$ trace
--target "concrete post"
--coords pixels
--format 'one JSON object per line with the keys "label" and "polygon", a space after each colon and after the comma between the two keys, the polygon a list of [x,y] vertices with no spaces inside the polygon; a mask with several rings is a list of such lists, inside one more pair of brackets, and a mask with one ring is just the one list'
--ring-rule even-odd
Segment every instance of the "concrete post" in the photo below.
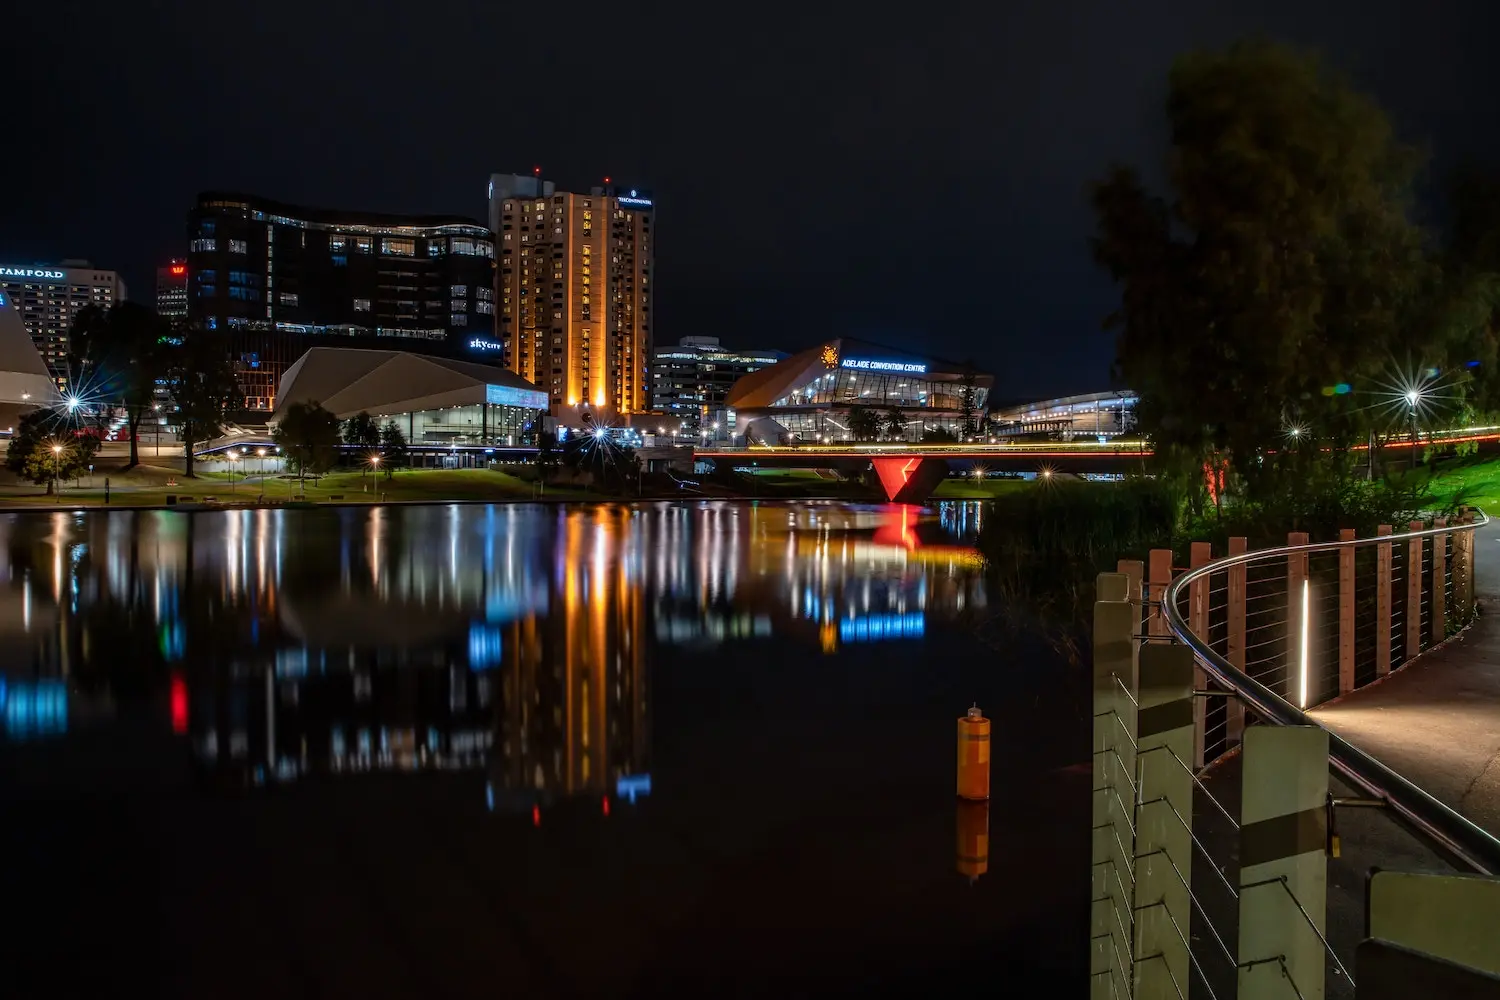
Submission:
{"label": "concrete post", "polygon": [[1168,636],[1170,632],[1159,606],[1172,579],[1172,554],[1170,550],[1154,549],[1149,551],[1148,572],[1148,586],[1147,601],[1158,604],[1149,613],[1148,634],[1152,636]]}
{"label": "concrete post", "polygon": [[[1444,534],[1432,536],[1433,558],[1430,630],[1430,643],[1435,645],[1446,639],[1446,595],[1445,588],[1447,539],[1451,536]],[[1433,523],[1433,527],[1446,527],[1448,522],[1446,517],[1435,517]]]}
{"label": "concrete post", "polygon": [[[1303,662],[1303,628],[1312,626],[1303,620],[1304,592],[1308,577],[1308,555],[1304,552],[1293,552],[1287,556],[1287,613],[1288,633],[1286,637],[1286,668],[1284,672],[1285,698],[1303,709],[1313,700],[1308,665]],[[1287,545],[1295,546],[1308,544],[1309,537],[1307,532],[1289,532]]]}
{"label": "concrete post", "polygon": [[[1347,545],[1339,550],[1339,628],[1338,657],[1339,695],[1347,694],[1355,689],[1355,559],[1356,551],[1352,545]],[[1339,529],[1339,541],[1354,542],[1356,532],[1352,529]]]}
{"label": "concrete post", "polygon": [[1141,612],[1143,596],[1144,572],[1145,566],[1143,560],[1120,559],[1117,563],[1117,572],[1127,577],[1127,588],[1128,598],[1136,607],[1136,627],[1134,634],[1139,635],[1144,625],[1144,620]]}
{"label": "concrete post", "polygon": [[[1245,668],[1246,652],[1246,618],[1247,566],[1243,563],[1232,566],[1228,571],[1227,596],[1227,658],[1232,666],[1243,672]],[[1236,698],[1226,699],[1227,725],[1227,738],[1231,743],[1239,741],[1244,729],[1244,705]],[[1247,552],[1247,539],[1243,537],[1233,537],[1228,540],[1228,553],[1232,556]]]}
{"label": "concrete post", "polygon": [[[1375,663],[1377,679],[1385,676],[1390,672],[1391,662],[1392,588],[1393,582],[1393,543],[1382,542],[1377,544],[1376,610],[1375,625]],[[1382,524],[1376,529],[1379,535],[1388,536],[1392,534],[1392,526]]]}
{"label": "concrete post", "polygon": [[[1190,585],[1189,614],[1189,627],[1195,635],[1206,640],[1208,635],[1210,588],[1210,574],[1199,578]],[[1207,699],[1195,697],[1193,701],[1193,721],[1194,729],[1192,765],[1195,769],[1203,767],[1205,760]],[[1190,568],[1196,569],[1212,561],[1211,544],[1207,542],[1192,542],[1190,546]],[[1207,688],[1206,673],[1195,663],[1193,674],[1193,687],[1200,690]]]}
{"label": "concrete post", "polygon": [[[1422,567],[1423,549],[1423,538],[1414,538],[1408,542],[1407,569],[1407,595],[1405,615],[1405,659],[1410,660],[1419,654],[1421,646],[1421,602],[1424,575]],[[1413,532],[1424,528],[1423,521],[1413,520],[1408,525]]]}
{"label": "concrete post", "polygon": [[1191,923],[1191,903],[1187,886],[1191,884],[1193,777],[1185,766],[1194,747],[1194,703],[1200,700],[1193,696],[1194,657],[1189,647],[1179,645],[1149,644],[1141,649],[1138,730],[1137,784],[1140,804],[1136,813],[1136,999],[1165,1000],[1187,994],[1190,968],[1186,944]]}
{"label": "concrete post", "polygon": [[1093,714],[1093,790],[1091,908],[1091,997],[1127,996],[1134,976],[1133,958],[1134,832],[1136,710],[1135,637],[1139,624],[1139,607],[1129,602],[1129,578],[1124,574],[1099,574],[1094,611]]}
{"label": "concrete post", "polygon": [[1328,770],[1327,732],[1319,727],[1254,727],[1246,731],[1244,745],[1240,846],[1239,1000],[1280,1000],[1293,995],[1275,957],[1284,956],[1287,972],[1305,1000],[1320,1000],[1324,995],[1325,952],[1318,936],[1326,926]]}

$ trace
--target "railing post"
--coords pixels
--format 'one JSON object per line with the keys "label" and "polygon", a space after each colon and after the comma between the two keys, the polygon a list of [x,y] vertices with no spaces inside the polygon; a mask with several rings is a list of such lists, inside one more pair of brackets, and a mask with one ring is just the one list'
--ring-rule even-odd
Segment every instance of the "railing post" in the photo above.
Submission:
{"label": "railing post", "polygon": [[1140,611],[1129,599],[1129,579],[1124,573],[1098,575],[1093,626],[1093,790],[1091,906],[1091,997],[1128,996],[1134,973],[1133,950],[1134,831],[1136,708],[1132,702],[1137,690],[1135,663]]}
{"label": "railing post", "polygon": [[[1377,679],[1388,675],[1391,665],[1392,588],[1393,584],[1393,543],[1382,542],[1377,544],[1376,612],[1375,625],[1375,663]],[[1392,535],[1392,525],[1378,525],[1377,534],[1384,536]]]}
{"label": "railing post", "polygon": [[[1304,688],[1308,679],[1304,674],[1302,661],[1303,597],[1308,578],[1308,556],[1306,552],[1293,552],[1287,556],[1287,608],[1286,667],[1284,673],[1284,695],[1286,700],[1302,708],[1307,707],[1308,700]],[[1309,537],[1307,532],[1289,532],[1287,542],[1289,546],[1308,545]]]}
{"label": "railing post", "polygon": [[[1468,624],[1472,616],[1472,543],[1474,531],[1464,530],[1455,533],[1453,576],[1454,576],[1454,611],[1457,622],[1460,626]],[[1459,516],[1458,523],[1464,525],[1471,523],[1472,517],[1466,512]]]}
{"label": "railing post", "polygon": [[1141,560],[1122,559],[1117,561],[1117,572],[1127,577],[1127,594],[1135,609],[1135,627],[1132,634],[1139,635],[1145,623],[1142,612],[1143,604],[1143,591],[1145,563]]}
{"label": "railing post", "polygon": [[[1210,574],[1205,574],[1190,585],[1189,615],[1188,622],[1192,633],[1206,641],[1208,637],[1210,586]],[[1205,759],[1207,699],[1195,697],[1193,701],[1193,734],[1192,765],[1195,769],[1203,767]],[[1192,542],[1190,546],[1190,568],[1196,569],[1212,561],[1211,544],[1207,542]],[[1195,664],[1193,675],[1193,685],[1195,689],[1204,689],[1207,685],[1206,673]]]}
{"label": "railing post", "polygon": [[[1227,596],[1227,659],[1233,667],[1241,672],[1245,671],[1246,649],[1246,623],[1247,567],[1243,562],[1228,569]],[[1228,698],[1226,706],[1226,732],[1229,743],[1240,741],[1244,728],[1244,705],[1238,698]],[[1244,554],[1248,549],[1247,537],[1231,537],[1228,541],[1228,552],[1231,556]]]}
{"label": "railing post", "polygon": [[[1446,545],[1448,534],[1432,535],[1433,557],[1430,633],[1430,643],[1435,645],[1446,639],[1446,594],[1445,590],[1446,564]],[[1435,517],[1433,523],[1433,527],[1447,527],[1447,517]]]}
{"label": "railing post", "polygon": [[[1258,726],[1246,730],[1244,744],[1240,846],[1239,1000],[1279,1000],[1299,994],[1305,1000],[1324,997],[1325,954],[1320,937],[1326,925],[1328,770],[1328,734],[1323,728]],[[1296,984],[1297,992],[1288,989],[1287,976]]]}
{"label": "railing post", "polygon": [[[1410,660],[1420,654],[1421,634],[1420,608],[1424,575],[1422,566],[1423,548],[1423,539],[1419,537],[1410,540],[1408,544],[1407,571],[1407,599],[1405,629],[1406,640],[1405,659]],[[1408,523],[1411,530],[1418,531],[1424,527],[1424,523],[1418,519]]]}
{"label": "railing post", "polygon": [[[1355,688],[1355,551],[1352,545],[1346,545],[1339,550],[1339,624],[1338,660],[1339,695],[1347,694]],[[1353,543],[1356,532],[1352,529],[1339,529],[1339,541]]]}
{"label": "railing post", "polygon": [[1149,551],[1148,572],[1148,580],[1149,586],[1147,600],[1156,602],[1156,608],[1149,614],[1148,635],[1166,637],[1171,633],[1161,612],[1160,604],[1172,579],[1172,551],[1162,549],[1154,549]]}
{"label": "railing post", "polygon": [[1137,1000],[1166,1000],[1187,994],[1190,971],[1186,942],[1191,928],[1191,904],[1187,886],[1191,885],[1193,778],[1186,766],[1194,745],[1194,698],[1194,655],[1188,646],[1151,643],[1141,648],[1138,729],[1137,784],[1140,804],[1136,812],[1136,993]]}

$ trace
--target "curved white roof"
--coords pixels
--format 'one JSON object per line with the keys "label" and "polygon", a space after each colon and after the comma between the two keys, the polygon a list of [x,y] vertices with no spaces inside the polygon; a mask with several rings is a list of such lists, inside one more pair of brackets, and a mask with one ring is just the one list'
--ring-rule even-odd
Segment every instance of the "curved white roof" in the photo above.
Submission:
{"label": "curved white roof", "polygon": [[489,385],[536,391],[536,386],[508,370],[488,365],[396,351],[332,347],[312,347],[282,375],[276,410],[270,422],[275,424],[287,407],[296,402],[317,402],[342,420],[363,412],[378,415],[437,409],[485,402]]}
{"label": "curved white roof", "polygon": [[0,288],[0,403],[47,405],[56,399],[58,392],[44,361],[34,345],[9,293]]}

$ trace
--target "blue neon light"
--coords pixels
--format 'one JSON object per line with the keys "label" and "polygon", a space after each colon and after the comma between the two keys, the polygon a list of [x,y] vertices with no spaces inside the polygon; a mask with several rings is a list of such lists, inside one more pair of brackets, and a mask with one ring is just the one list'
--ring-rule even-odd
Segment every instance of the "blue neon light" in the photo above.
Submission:
{"label": "blue neon light", "polygon": [[638,796],[650,795],[652,788],[651,775],[647,774],[625,775],[617,779],[616,788],[616,796],[631,803],[636,802]]}
{"label": "blue neon light", "polygon": [[881,614],[841,620],[839,630],[840,640],[845,643],[866,642],[919,638],[925,634],[925,617],[921,612],[902,614]]}
{"label": "blue neon light", "polygon": [[68,694],[65,682],[58,680],[43,680],[35,682],[16,682],[8,686],[4,706],[4,723],[7,736],[13,739],[22,739],[33,736],[52,735],[66,732],[68,719]]}
{"label": "blue neon light", "polygon": [[476,623],[471,625],[468,639],[469,663],[471,670],[480,671],[491,669],[500,665],[503,645],[501,629]]}

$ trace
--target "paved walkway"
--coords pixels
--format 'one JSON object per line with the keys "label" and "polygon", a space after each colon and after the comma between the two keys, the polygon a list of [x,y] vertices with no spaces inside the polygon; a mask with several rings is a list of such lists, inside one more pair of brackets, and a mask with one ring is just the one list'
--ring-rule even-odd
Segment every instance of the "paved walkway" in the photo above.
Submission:
{"label": "paved walkway", "polygon": [[1382,682],[1360,690],[1312,712],[1320,722],[1493,833],[1500,835],[1500,521],[1498,517],[1476,540],[1476,589],[1484,613],[1473,627],[1438,650],[1427,654]]}

